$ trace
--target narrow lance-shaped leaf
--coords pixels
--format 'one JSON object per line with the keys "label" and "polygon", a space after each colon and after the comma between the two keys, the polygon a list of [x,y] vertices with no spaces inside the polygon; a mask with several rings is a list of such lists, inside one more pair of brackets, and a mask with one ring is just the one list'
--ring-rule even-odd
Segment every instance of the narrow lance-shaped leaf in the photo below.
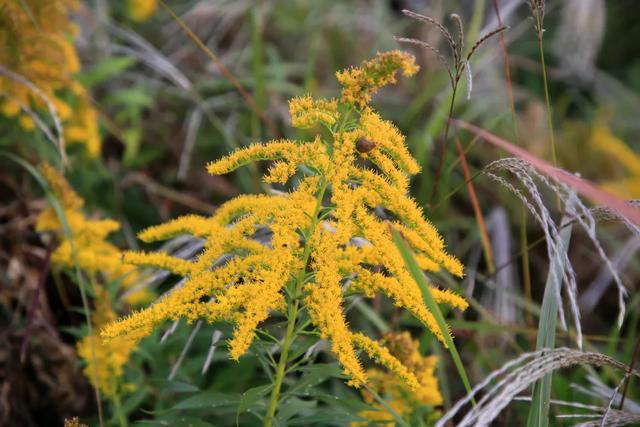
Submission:
{"label": "narrow lance-shaped leaf", "polygon": [[[538,326],[538,333],[535,350],[550,349],[554,348],[555,342],[557,317],[558,313],[560,289],[563,275],[563,261],[569,245],[572,229],[572,225],[567,225],[560,230],[561,243],[559,250],[551,261],[550,268],[545,286],[540,318]],[[548,423],[551,389],[552,374],[548,373],[539,381],[535,385],[528,420],[528,427],[547,427]],[[562,224],[568,223],[567,218],[563,218]]]}
{"label": "narrow lance-shaped leaf", "polygon": [[[465,370],[446,323],[438,305],[432,295],[423,273],[405,241],[398,231],[394,229],[392,230],[394,241],[400,252],[407,268],[414,279],[420,288],[426,306],[434,316],[436,320],[445,342],[467,392],[471,394],[471,387]],[[472,396],[472,402],[475,407],[475,400]]]}

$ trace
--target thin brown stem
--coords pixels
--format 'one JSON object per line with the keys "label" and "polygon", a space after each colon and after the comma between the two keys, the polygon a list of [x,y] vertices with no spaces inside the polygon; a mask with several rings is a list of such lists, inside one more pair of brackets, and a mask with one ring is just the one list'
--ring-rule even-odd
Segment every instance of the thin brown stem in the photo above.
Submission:
{"label": "thin brown stem", "polygon": [[493,253],[487,230],[482,212],[476,194],[472,181],[465,155],[462,146],[458,137],[456,137],[455,140],[457,150],[461,165],[467,185],[474,212],[480,233],[482,245],[484,249],[485,259],[489,273],[492,274],[495,272],[495,266]]}
{"label": "thin brown stem", "polygon": [[632,376],[631,374],[635,368],[636,362],[640,353],[640,335],[636,341],[630,364],[627,373],[627,377],[621,396],[620,404],[619,405],[619,409],[622,410],[625,402],[626,396],[628,390],[629,384],[632,380]]}

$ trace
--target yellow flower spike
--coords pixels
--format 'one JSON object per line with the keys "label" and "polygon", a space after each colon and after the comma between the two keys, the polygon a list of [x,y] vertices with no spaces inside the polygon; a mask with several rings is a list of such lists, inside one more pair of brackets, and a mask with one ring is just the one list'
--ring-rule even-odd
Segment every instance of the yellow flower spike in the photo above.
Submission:
{"label": "yellow flower spike", "polygon": [[60,173],[48,163],[43,163],[39,165],[38,169],[47,182],[56,198],[61,202],[64,209],[77,210],[81,209],[85,202],[79,197]]}
{"label": "yellow flower spike", "polygon": [[[61,122],[68,145],[78,144],[84,146],[88,154],[94,157],[99,155],[101,144],[95,110],[88,100],[86,93],[78,90],[79,85],[76,76],[81,67],[79,58],[72,39],[77,35],[77,27],[70,19],[72,12],[80,6],[77,0],[23,0],[21,1],[1,1],[0,18],[3,24],[0,28],[0,42],[4,47],[0,52],[0,63],[38,88],[40,92],[54,107]],[[10,101],[4,102],[0,113],[11,118],[15,117],[19,125],[26,131],[35,130],[35,124],[30,116],[19,114],[23,107],[48,115],[48,105],[43,96],[37,95],[26,85],[7,76],[0,76],[0,90]],[[72,95],[69,103],[63,101],[64,95]]]}
{"label": "yellow flower spike", "polygon": [[[420,291],[415,289],[415,285],[411,285],[411,283],[401,283],[398,279],[387,277],[377,273],[372,273],[363,269],[357,269],[358,277],[353,286],[357,289],[361,287],[365,289],[365,294],[368,296],[374,295],[379,292],[384,294],[392,298],[396,306],[403,308],[409,311],[418,319],[444,344],[444,339],[434,316],[422,303]],[[403,284],[409,285],[406,288]]]}
{"label": "yellow flower spike", "polygon": [[241,149],[237,150],[231,154],[207,165],[207,169],[210,174],[219,175],[231,172],[238,168],[253,162],[261,160],[279,160],[285,158],[292,153],[297,152],[299,143],[285,139],[270,142],[266,144],[253,144]]}
{"label": "yellow flower spike", "polygon": [[98,334],[99,328],[115,320],[117,316],[111,306],[108,293],[103,287],[96,286],[96,305],[92,316],[93,334],[85,337],[77,343],[78,355],[85,361],[86,365],[83,371],[92,384],[100,389],[101,393],[107,397],[113,397],[121,391],[123,386],[121,379],[124,367],[129,358],[130,353],[136,349],[136,343],[125,338],[120,338],[106,343]]}
{"label": "yellow flower spike", "polygon": [[448,289],[442,289],[436,288],[432,286],[430,289],[432,295],[435,301],[440,304],[446,303],[448,305],[459,310],[463,311],[467,309],[469,304],[466,300],[458,295],[454,292]]}
{"label": "yellow flower spike", "polygon": [[405,381],[410,390],[415,391],[420,387],[418,380],[412,372],[396,358],[392,355],[388,349],[361,333],[355,333],[352,338],[354,343],[378,363],[386,367],[398,377]]}
{"label": "yellow flower spike", "polygon": [[[136,285],[139,280],[139,276],[134,267],[123,263],[122,253],[117,247],[106,240],[107,236],[121,227],[117,221],[106,219],[101,220],[87,219],[82,210],[84,202],[75,192],[69,184],[57,170],[47,163],[42,163],[38,168],[40,172],[47,182],[50,189],[61,205],[73,242],[74,256],[71,243],[67,238],[57,212],[51,207],[41,212],[36,219],[36,230],[42,232],[54,232],[60,241],[53,253],[51,258],[53,265],[59,268],[72,268],[76,266],[91,274],[101,273],[107,281],[120,280],[125,290],[129,289]],[[126,302],[130,304],[147,302],[153,294],[147,289],[127,293]]]}
{"label": "yellow flower spike", "polygon": [[[225,174],[253,161],[271,161],[264,182],[292,185],[290,191],[271,195],[242,195],[226,202],[210,217],[186,216],[145,230],[139,237],[146,241],[164,240],[185,233],[204,239],[203,251],[194,261],[184,260],[156,252],[142,254],[127,253],[127,261],[171,270],[184,278],[168,294],[151,306],[105,327],[101,333],[106,340],[122,336],[138,341],[164,321],[181,318],[189,320],[228,321],[235,326],[229,343],[230,357],[237,360],[249,350],[257,328],[275,311],[285,312],[289,315],[287,331],[296,331],[297,314],[304,308],[312,324],[324,339],[329,340],[331,349],[354,387],[368,382],[368,376],[355,350],[359,347],[415,389],[422,379],[399,357],[395,357],[383,345],[351,330],[343,310],[346,293],[360,292],[371,298],[380,292],[391,298],[397,306],[408,310],[439,338],[443,338],[433,315],[423,303],[420,290],[407,270],[390,232],[390,225],[400,230],[415,251],[421,267],[434,271],[444,268],[457,275],[462,275],[462,264],[446,252],[442,238],[417,205],[407,194],[409,175],[419,172],[419,166],[411,156],[399,131],[364,104],[380,86],[394,81],[398,69],[409,75],[417,70],[411,55],[391,51],[365,63],[362,67],[338,74],[344,89],[341,101],[314,100],[307,95],[290,101],[293,126],[306,127],[319,123],[332,127],[326,140],[319,134],[310,142],[279,140],[247,146],[207,165],[211,174]],[[466,300],[448,291],[432,288],[436,301],[455,308],[466,309]],[[287,332],[280,357],[285,360],[294,332]],[[376,213],[390,211],[397,219],[393,222],[383,221]],[[348,116],[353,109],[344,103],[355,103],[364,109]],[[374,165],[375,169],[369,169],[362,164]]]}
{"label": "yellow flower spike", "polygon": [[325,99],[315,100],[308,96],[294,98],[289,101],[289,110],[293,127],[300,128],[309,128],[318,123],[323,123],[329,126],[335,124],[339,117],[337,109],[338,105],[337,100],[323,100]]}
{"label": "yellow flower spike", "polygon": [[297,167],[295,163],[283,161],[277,161],[269,168],[268,173],[265,177],[264,180],[265,183],[276,183],[285,184],[289,179],[289,178],[295,174]]}
{"label": "yellow flower spike", "polygon": [[145,242],[151,242],[165,240],[181,234],[192,234],[198,237],[203,237],[218,232],[222,229],[208,218],[195,215],[187,215],[177,219],[155,226],[149,227],[138,234],[138,238]]}
{"label": "yellow flower spike", "polygon": [[138,252],[124,252],[124,262],[131,264],[142,266],[152,266],[162,270],[166,270],[179,275],[190,275],[195,269],[194,263],[162,253],[153,253],[153,254]]}
{"label": "yellow flower spike", "polygon": [[332,244],[334,239],[328,233],[320,231],[315,239],[318,245],[313,258],[316,271],[315,283],[308,287],[308,293],[305,300],[311,319],[318,328],[323,337],[331,340],[331,348],[344,368],[346,374],[351,377],[352,386],[358,387],[366,381],[366,375],[358,359],[352,344],[352,335],[349,330],[340,305],[342,291],[340,282],[341,277],[333,260],[335,256],[336,246]]}
{"label": "yellow flower spike", "polygon": [[398,191],[402,193],[408,192],[409,180],[406,174],[396,167],[395,163],[387,156],[379,150],[374,150],[374,151],[363,156],[371,161],[385,176],[389,180],[396,186]]}
{"label": "yellow flower spike", "polygon": [[401,70],[403,74],[408,77],[416,73],[419,69],[415,62],[415,58],[408,53],[396,50],[382,53],[378,53],[374,59],[366,61],[359,67],[354,67],[336,73],[337,80],[343,87],[341,99],[343,103],[351,104],[355,104],[362,108],[368,104],[372,95],[376,93],[378,89],[388,84],[392,84],[396,83],[396,71]]}
{"label": "yellow flower spike", "polygon": [[399,168],[408,174],[414,175],[420,172],[420,167],[416,160],[412,157],[406,146],[404,137],[396,127],[391,122],[384,120],[376,113],[368,107],[363,113],[360,119],[360,124],[364,132],[366,138],[372,139],[376,143],[380,150],[384,152],[398,163]]}

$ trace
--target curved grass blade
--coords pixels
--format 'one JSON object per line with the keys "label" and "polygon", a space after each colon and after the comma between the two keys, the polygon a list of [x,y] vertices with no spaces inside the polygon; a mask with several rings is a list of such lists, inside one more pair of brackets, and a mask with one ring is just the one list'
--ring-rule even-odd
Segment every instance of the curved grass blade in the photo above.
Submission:
{"label": "curved grass blade", "polygon": [[[407,268],[415,281],[420,288],[425,304],[434,316],[436,320],[445,342],[463,383],[467,393],[471,394],[471,387],[464,367],[461,360],[441,311],[431,293],[423,272],[419,267],[405,240],[397,230],[392,229],[394,242],[399,250]],[[475,407],[475,400],[472,395],[471,400]]]}

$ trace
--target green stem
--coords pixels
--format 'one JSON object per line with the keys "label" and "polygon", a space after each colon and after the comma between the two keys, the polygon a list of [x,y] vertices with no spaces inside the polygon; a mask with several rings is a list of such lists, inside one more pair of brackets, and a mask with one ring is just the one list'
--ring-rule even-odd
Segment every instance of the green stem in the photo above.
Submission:
{"label": "green stem", "polygon": [[280,395],[282,385],[286,372],[286,366],[290,348],[297,335],[296,330],[296,322],[299,309],[299,304],[303,286],[305,279],[306,268],[311,252],[311,247],[309,240],[316,228],[320,220],[318,216],[322,207],[322,202],[327,186],[327,182],[322,182],[316,201],[316,206],[312,221],[305,235],[306,242],[302,258],[302,263],[303,267],[298,274],[296,278],[295,290],[292,296],[293,304],[289,305],[287,329],[280,356],[276,370],[274,384],[271,394],[269,405],[263,423],[264,427],[270,427],[272,426]]}
{"label": "green stem", "polygon": [[448,117],[445,126],[444,138],[442,142],[442,146],[440,153],[439,164],[434,177],[434,182],[430,200],[429,205],[432,206],[436,198],[439,184],[444,164],[444,160],[446,152],[448,138],[451,120],[452,119],[459,78],[459,72],[456,76],[456,80],[453,85],[453,88],[451,100],[449,108]]}
{"label": "green stem", "polygon": [[552,154],[552,159],[554,166],[557,166],[557,158],[555,140],[553,128],[552,114],[548,84],[543,44],[542,33],[539,33],[538,38],[538,44],[541,64],[545,98],[546,112],[547,119],[547,123]]}
{"label": "green stem", "polygon": [[[555,140],[551,105],[549,92],[544,50],[542,20],[539,10],[536,13],[536,27],[539,53],[541,62],[545,101],[547,124],[553,165],[556,167],[558,166]],[[557,195],[556,200],[557,209],[561,211],[562,206],[560,197]]]}
{"label": "green stem", "polygon": [[[521,210],[520,233],[520,239],[522,259],[522,271],[525,297],[529,304],[533,304],[531,284],[530,267],[528,248],[527,223],[527,208],[522,204]],[[532,328],[534,327],[533,318],[531,312],[527,310],[527,323],[528,327]],[[535,344],[531,342],[531,346],[533,349]]]}
{"label": "green stem", "polygon": [[122,411],[122,406],[120,398],[118,393],[116,392],[113,397],[112,399],[114,404],[114,411],[121,427],[128,427],[128,423],[127,420]]}

